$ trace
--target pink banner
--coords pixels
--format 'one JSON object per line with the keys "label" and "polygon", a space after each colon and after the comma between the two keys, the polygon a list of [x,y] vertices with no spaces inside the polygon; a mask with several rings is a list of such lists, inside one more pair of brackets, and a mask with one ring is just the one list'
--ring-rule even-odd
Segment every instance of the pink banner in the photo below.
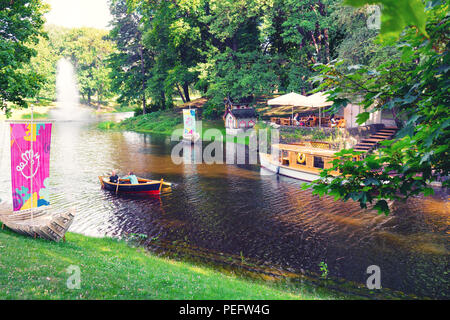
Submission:
{"label": "pink banner", "polygon": [[15,211],[28,209],[38,207],[45,205],[49,205],[49,171],[50,153],[51,135],[52,123],[43,123],[41,124],[11,124],[11,171],[12,187],[13,209]]}

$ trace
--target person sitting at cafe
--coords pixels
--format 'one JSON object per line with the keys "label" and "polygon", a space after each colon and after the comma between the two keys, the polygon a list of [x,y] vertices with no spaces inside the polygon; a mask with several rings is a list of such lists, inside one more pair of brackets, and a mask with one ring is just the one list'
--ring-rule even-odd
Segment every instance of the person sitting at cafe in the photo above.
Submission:
{"label": "person sitting at cafe", "polygon": [[131,170],[128,174],[128,176],[121,178],[124,180],[128,179],[130,180],[130,184],[139,184],[138,180],[136,176]]}
{"label": "person sitting at cafe", "polygon": [[336,127],[337,125],[337,119],[336,121],[335,117],[333,113],[330,117],[330,126],[332,127]]}
{"label": "person sitting at cafe", "polygon": [[316,118],[315,116],[311,115],[310,114],[306,120],[306,124],[309,126],[312,126],[313,125]]}
{"label": "person sitting at cafe", "polygon": [[299,125],[300,119],[300,115],[297,113],[296,113],[293,118],[294,122],[295,125]]}
{"label": "person sitting at cafe", "polygon": [[112,171],[111,175],[109,179],[111,183],[117,183],[119,179],[118,175],[117,175],[115,170],[112,170]]}

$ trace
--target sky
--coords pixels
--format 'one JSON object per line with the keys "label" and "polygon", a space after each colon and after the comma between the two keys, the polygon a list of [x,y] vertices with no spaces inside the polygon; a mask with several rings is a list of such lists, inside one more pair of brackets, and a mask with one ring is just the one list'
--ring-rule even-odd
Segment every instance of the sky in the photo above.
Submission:
{"label": "sky", "polygon": [[76,27],[92,27],[102,29],[109,29],[108,24],[111,19],[108,3],[108,0],[43,0],[51,6],[51,10],[45,16],[47,23],[71,28]]}

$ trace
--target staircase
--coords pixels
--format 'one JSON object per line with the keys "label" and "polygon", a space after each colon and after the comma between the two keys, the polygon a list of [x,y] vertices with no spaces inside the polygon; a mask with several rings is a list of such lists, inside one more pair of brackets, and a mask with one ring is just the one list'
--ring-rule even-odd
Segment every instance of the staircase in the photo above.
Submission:
{"label": "staircase", "polygon": [[396,127],[384,127],[383,129],[379,130],[367,138],[363,139],[357,144],[353,147],[354,152],[355,151],[365,152],[367,153],[373,150],[378,146],[381,141],[392,139],[396,133],[399,129]]}

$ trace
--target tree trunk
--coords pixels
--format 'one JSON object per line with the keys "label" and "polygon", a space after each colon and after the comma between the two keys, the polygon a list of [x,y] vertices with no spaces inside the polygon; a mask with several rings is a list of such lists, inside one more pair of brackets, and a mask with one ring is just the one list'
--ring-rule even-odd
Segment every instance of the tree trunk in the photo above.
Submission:
{"label": "tree trunk", "polygon": [[142,85],[142,99],[143,111],[143,115],[147,114],[146,113],[146,99],[145,94],[146,88],[145,69],[143,54],[143,49],[141,44],[139,44],[139,51],[141,63],[141,67]]}
{"label": "tree trunk", "polygon": [[324,30],[324,34],[325,50],[325,54],[326,62],[329,63],[330,63],[330,54],[329,43],[329,39],[328,28],[325,28]]}
{"label": "tree trunk", "polygon": [[142,96],[143,113],[144,114],[146,114],[146,98],[145,91],[143,91]]}
{"label": "tree trunk", "polygon": [[162,106],[161,106],[164,110],[166,107],[166,98],[164,90],[163,92],[162,90],[160,94],[161,94]]}
{"label": "tree trunk", "polygon": [[234,35],[232,39],[232,49],[235,53],[238,49],[238,44],[236,35]]}
{"label": "tree trunk", "polygon": [[97,110],[99,111],[101,110],[100,99],[101,101],[100,96],[100,90],[98,90],[97,93]]}
{"label": "tree trunk", "polygon": [[319,57],[320,49],[318,45],[318,43],[315,36],[313,32],[312,31],[310,35],[314,45],[317,56],[318,59]]}
{"label": "tree trunk", "polygon": [[189,93],[189,86],[187,82],[186,81],[183,85],[183,89],[185,97],[187,102],[190,102],[191,101]]}
{"label": "tree trunk", "polygon": [[186,103],[186,101],[185,97],[184,97],[182,92],[180,88],[178,83],[176,83],[176,87],[180,96],[182,99],[183,103]]}

